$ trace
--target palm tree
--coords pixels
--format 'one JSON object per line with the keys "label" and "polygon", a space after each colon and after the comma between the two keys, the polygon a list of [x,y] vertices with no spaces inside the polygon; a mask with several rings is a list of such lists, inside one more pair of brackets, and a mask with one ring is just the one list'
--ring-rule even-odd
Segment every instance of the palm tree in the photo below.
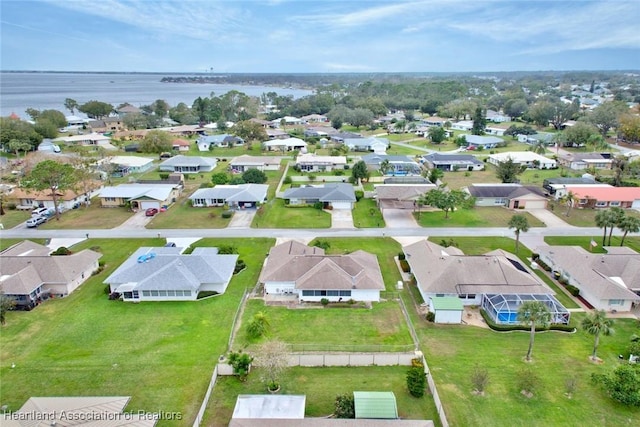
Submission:
{"label": "palm tree", "polygon": [[607,230],[608,227],[615,227],[616,223],[615,213],[608,209],[606,210],[602,210],[597,212],[595,219],[596,224],[599,228],[603,228],[603,235],[602,246],[606,246],[606,242]]}
{"label": "palm tree", "polygon": [[516,214],[509,221],[508,225],[509,229],[515,229],[516,243],[516,253],[518,253],[519,247],[519,238],[521,232],[528,232],[530,225],[529,227],[528,219],[524,215]]}
{"label": "palm tree", "polygon": [[610,226],[608,240],[608,244],[610,247],[611,243],[611,240],[613,229],[617,226],[622,222],[626,215],[623,209],[619,207],[614,207],[610,208],[611,213],[614,224]]}
{"label": "palm tree", "polygon": [[572,191],[568,191],[560,200],[564,203],[565,203],[567,207],[567,212],[566,210],[565,216],[569,217],[570,215],[571,210],[575,204],[575,203],[578,199],[578,198]]}
{"label": "palm tree", "polygon": [[384,176],[393,169],[393,167],[387,158],[380,163],[379,168],[380,173]]}
{"label": "palm tree", "polygon": [[517,317],[518,321],[519,321],[530,326],[530,336],[529,345],[526,357],[526,361],[530,361],[534,342],[535,331],[537,326],[547,327],[551,319],[551,314],[548,307],[543,302],[530,300],[532,301],[527,301],[521,304],[518,310]]}
{"label": "palm tree", "polygon": [[585,331],[594,336],[594,343],[593,352],[591,356],[591,360],[594,361],[598,359],[596,354],[599,343],[600,334],[607,336],[613,334],[614,330],[611,327],[612,323],[611,319],[606,319],[606,314],[604,310],[597,310],[587,315],[581,322],[581,326]]}
{"label": "palm tree", "polygon": [[624,233],[621,239],[620,246],[623,246],[626,237],[628,233],[636,233],[640,232],[640,218],[628,215],[621,219],[621,220],[618,224],[618,228]]}

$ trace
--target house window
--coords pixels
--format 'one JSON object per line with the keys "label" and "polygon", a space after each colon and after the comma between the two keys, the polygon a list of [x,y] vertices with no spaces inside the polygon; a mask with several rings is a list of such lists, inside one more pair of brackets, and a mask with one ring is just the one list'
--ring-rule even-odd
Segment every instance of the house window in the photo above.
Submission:
{"label": "house window", "polygon": [[197,198],[195,199],[194,200],[194,204],[197,205],[206,205],[206,199],[201,199]]}
{"label": "house window", "polygon": [[351,291],[349,290],[342,290],[338,292],[341,297],[347,296],[345,297],[350,297],[351,295]]}
{"label": "house window", "polygon": [[587,199],[580,199],[579,201],[579,205],[586,205],[587,203]]}
{"label": "house window", "polygon": [[605,201],[600,201],[596,202],[595,206],[598,207],[605,207],[607,206],[607,202]]}
{"label": "house window", "polygon": [[148,297],[150,296],[150,291],[146,290],[143,290],[142,293],[143,296]]}
{"label": "house window", "polygon": [[105,197],[102,199],[106,202],[116,202],[116,198],[112,197]]}
{"label": "house window", "polygon": [[624,300],[622,299],[610,299],[609,301],[609,305],[614,306],[612,305],[616,305],[620,306],[624,304]]}
{"label": "house window", "polygon": [[167,296],[170,297],[174,297],[176,294],[177,293],[173,290],[167,290],[169,291],[165,291],[167,292]]}
{"label": "house window", "polygon": [[610,203],[609,201],[609,206],[614,207],[620,206],[621,202],[619,201],[611,201]]}
{"label": "house window", "polygon": [[139,297],[139,292],[136,290],[135,289],[132,293],[133,300],[134,299],[138,299]]}
{"label": "house window", "polygon": [[444,294],[436,294],[436,297],[443,297],[446,295]]}
{"label": "house window", "polygon": [[192,296],[191,295],[191,291],[190,290],[187,290],[183,291],[183,296],[188,297]]}
{"label": "house window", "polygon": [[166,297],[167,295],[167,291],[163,290],[160,290],[159,292],[159,296],[162,297]]}
{"label": "house window", "polygon": [[494,204],[497,205],[505,205],[506,203],[506,199],[504,198],[497,198],[494,200]]}
{"label": "house window", "polygon": [[310,290],[303,290],[302,292],[302,296],[308,296],[306,297],[313,296],[314,296],[314,291]]}
{"label": "house window", "polygon": [[157,297],[158,295],[158,291],[156,290],[151,290],[150,293],[151,291],[151,296],[153,297]]}
{"label": "house window", "polygon": [[339,291],[335,290],[331,290],[327,291],[327,296],[339,296]]}

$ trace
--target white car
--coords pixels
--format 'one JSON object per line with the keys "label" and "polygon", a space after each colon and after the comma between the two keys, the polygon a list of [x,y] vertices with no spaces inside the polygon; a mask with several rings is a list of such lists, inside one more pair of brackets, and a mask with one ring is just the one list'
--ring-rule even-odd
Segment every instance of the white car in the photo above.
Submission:
{"label": "white car", "polygon": [[27,220],[25,225],[29,228],[34,228],[47,221],[47,218],[43,216],[36,216],[38,217],[33,217]]}

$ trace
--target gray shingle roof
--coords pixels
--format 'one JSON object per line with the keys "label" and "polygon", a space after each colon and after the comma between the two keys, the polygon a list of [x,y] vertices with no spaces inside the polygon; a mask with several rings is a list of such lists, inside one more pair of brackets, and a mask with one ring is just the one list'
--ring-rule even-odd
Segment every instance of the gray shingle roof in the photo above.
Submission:
{"label": "gray shingle roof", "polygon": [[473,155],[455,154],[447,154],[433,153],[428,155],[423,156],[424,159],[435,165],[444,164],[484,164]]}
{"label": "gray shingle roof", "polygon": [[239,185],[218,185],[212,188],[205,188],[196,190],[189,198],[190,200],[199,199],[222,199],[228,202],[261,202],[266,199],[268,188],[268,184],[243,184]]}
{"label": "gray shingle roof", "polygon": [[216,163],[215,159],[197,156],[189,156],[179,155],[170,158],[164,161],[160,165],[160,167],[169,166],[188,166],[211,167],[215,167]]}
{"label": "gray shingle roof", "polygon": [[397,200],[401,201],[406,200],[415,200],[422,195],[431,190],[438,187],[434,184],[382,184],[375,186],[376,195],[378,200]]}
{"label": "gray shingle roof", "polygon": [[468,187],[468,191],[472,196],[482,198],[505,198],[509,199],[523,196],[531,193],[544,198],[544,194],[543,190],[535,186],[523,186],[519,184],[497,184],[493,185],[489,184],[474,184],[469,186]]}
{"label": "gray shingle roof", "polygon": [[320,187],[310,186],[295,188],[291,188],[285,191],[283,195],[283,199],[319,200],[323,202],[345,201],[356,202],[355,191],[351,184],[343,183],[329,183]]}

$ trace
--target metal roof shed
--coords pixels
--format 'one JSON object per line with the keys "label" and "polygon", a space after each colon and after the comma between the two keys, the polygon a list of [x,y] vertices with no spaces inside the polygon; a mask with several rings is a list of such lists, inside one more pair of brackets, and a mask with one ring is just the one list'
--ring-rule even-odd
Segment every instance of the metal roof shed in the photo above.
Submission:
{"label": "metal roof shed", "polygon": [[354,391],[355,418],[359,419],[363,418],[368,419],[398,419],[398,414],[396,400],[395,396],[393,392],[362,392]]}
{"label": "metal roof shed", "polygon": [[458,324],[462,322],[463,302],[457,297],[432,297],[430,300],[430,309],[435,313],[435,323],[451,323]]}

